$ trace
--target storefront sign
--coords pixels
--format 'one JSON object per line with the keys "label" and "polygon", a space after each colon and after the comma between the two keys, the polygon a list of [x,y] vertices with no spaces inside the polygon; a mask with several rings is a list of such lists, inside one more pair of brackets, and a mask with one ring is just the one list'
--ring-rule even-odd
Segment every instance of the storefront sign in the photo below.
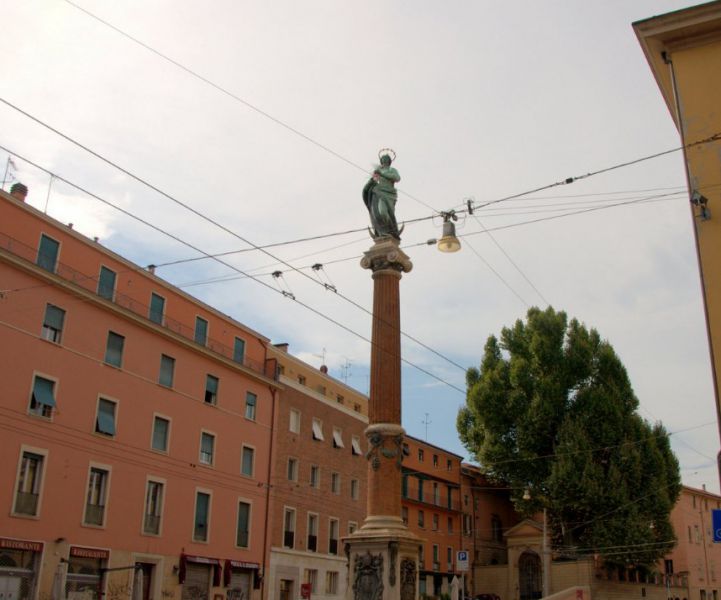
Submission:
{"label": "storefront sign", "polygon": [[0,538],[0,548],[22,550],[36,552],[41,552],[43,548],[43,543],[10,539],[4,538]]}
{"label": "storefront sign", "polygon": [[250,569],[259,570],[261,566],[257,563],[249,562],[235,561],[237,560],[229,560],[230,566],[234,568],[245,569]]}
{"label": "storefront sign", "polygon": [[77,557],[99,559],[109,559],[109,551],[101,549],[85,548],[81,547],[71,546],[70,549],[70,556]]}

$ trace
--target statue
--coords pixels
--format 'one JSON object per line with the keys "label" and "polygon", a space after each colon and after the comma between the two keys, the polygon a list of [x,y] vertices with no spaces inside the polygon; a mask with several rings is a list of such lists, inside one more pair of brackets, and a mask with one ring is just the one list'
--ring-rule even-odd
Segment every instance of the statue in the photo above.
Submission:
{"label": "statue", "polygon": [[380,237],[389,236],[399,240],[402,227],[400,231],[395,216],[395,208],[397,197],[397,192],[395,188],[395,183],[401,180],[397,170],[390,165],[395,158],[395,151],[386,148],[379,152],[380,165],[375,168],[373,174],[364,187],[362,192],[363,200],[369,212],[372,228],[371,235],[374,239]]}

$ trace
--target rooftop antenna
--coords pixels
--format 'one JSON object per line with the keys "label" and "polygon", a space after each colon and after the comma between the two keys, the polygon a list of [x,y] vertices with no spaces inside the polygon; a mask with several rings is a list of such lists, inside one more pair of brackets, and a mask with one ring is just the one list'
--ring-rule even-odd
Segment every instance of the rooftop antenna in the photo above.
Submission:
{"label": "rooftop antenna", "polygon": [[426,412],[425,415],[425,419],[421,421],[425,426],[425,440],[427,443],[428,433],[428,425],[433,422],[428,418],[430,413]]}
{"label": "rooftop antenna", "polygon": [[345,361],[341,366],[341,378],[344,383],[347,384],[350,375],[352,363],[346,356]]}
{"label": "rooftop antenna", "polygon": [[324,346],[322,349],[322,353],[320,354],[312,354],[315,356],[321,359],[321,364],[323,367],[326,363],[325,358],[326,360],[326,349]]}

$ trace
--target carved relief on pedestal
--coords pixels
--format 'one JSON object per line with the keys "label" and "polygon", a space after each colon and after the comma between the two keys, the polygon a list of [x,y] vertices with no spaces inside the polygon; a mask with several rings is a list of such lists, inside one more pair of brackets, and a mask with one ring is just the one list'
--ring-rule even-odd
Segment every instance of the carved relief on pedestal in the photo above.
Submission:
{"label": "carved relief on pedestal", "polygon": [[398,551],[398,542],[389,542],[389,563],[390,561],[389,570],[389,582],[391,587],[395,586],[396,580],[396,563]]}
{"label": "carved relief on pedestal", "polygon": [[401,561],[400,572],[401,583],[400,594],[400,600],[415,600],[416,596],[416,564],[414,560],[410,558],[405,558]]}
{"label": "carved relief on pedestal", "polygon": [[383,583],[383,556],[381,553],[374,555],[367,551],[364,555],[356,555],[354,563],[354,580],[352,588],[354,593],[354,600],[381,600],[384,588]]}

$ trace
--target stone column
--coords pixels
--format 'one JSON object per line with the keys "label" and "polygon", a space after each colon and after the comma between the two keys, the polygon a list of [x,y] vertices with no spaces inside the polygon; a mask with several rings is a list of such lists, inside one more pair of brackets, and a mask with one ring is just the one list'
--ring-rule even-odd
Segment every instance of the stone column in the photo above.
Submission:
{"label": "stone column", "polygon": [[418,596],[418,556],[420,540],[403,525],[401,513],[401,469],[404,431],[401,424],[400,302],[399,297],[399,284],[403,273],[412,270],[412,263],[394,238],[384,237],[377,239],[361,260],[361,266],[372,271],[374,287],[369,409],[369,425],[365,432],[368,439],[368,467],[367,516],[362,526],[352,535],[344,539],[349,571],[348,600],[415,600]]}

